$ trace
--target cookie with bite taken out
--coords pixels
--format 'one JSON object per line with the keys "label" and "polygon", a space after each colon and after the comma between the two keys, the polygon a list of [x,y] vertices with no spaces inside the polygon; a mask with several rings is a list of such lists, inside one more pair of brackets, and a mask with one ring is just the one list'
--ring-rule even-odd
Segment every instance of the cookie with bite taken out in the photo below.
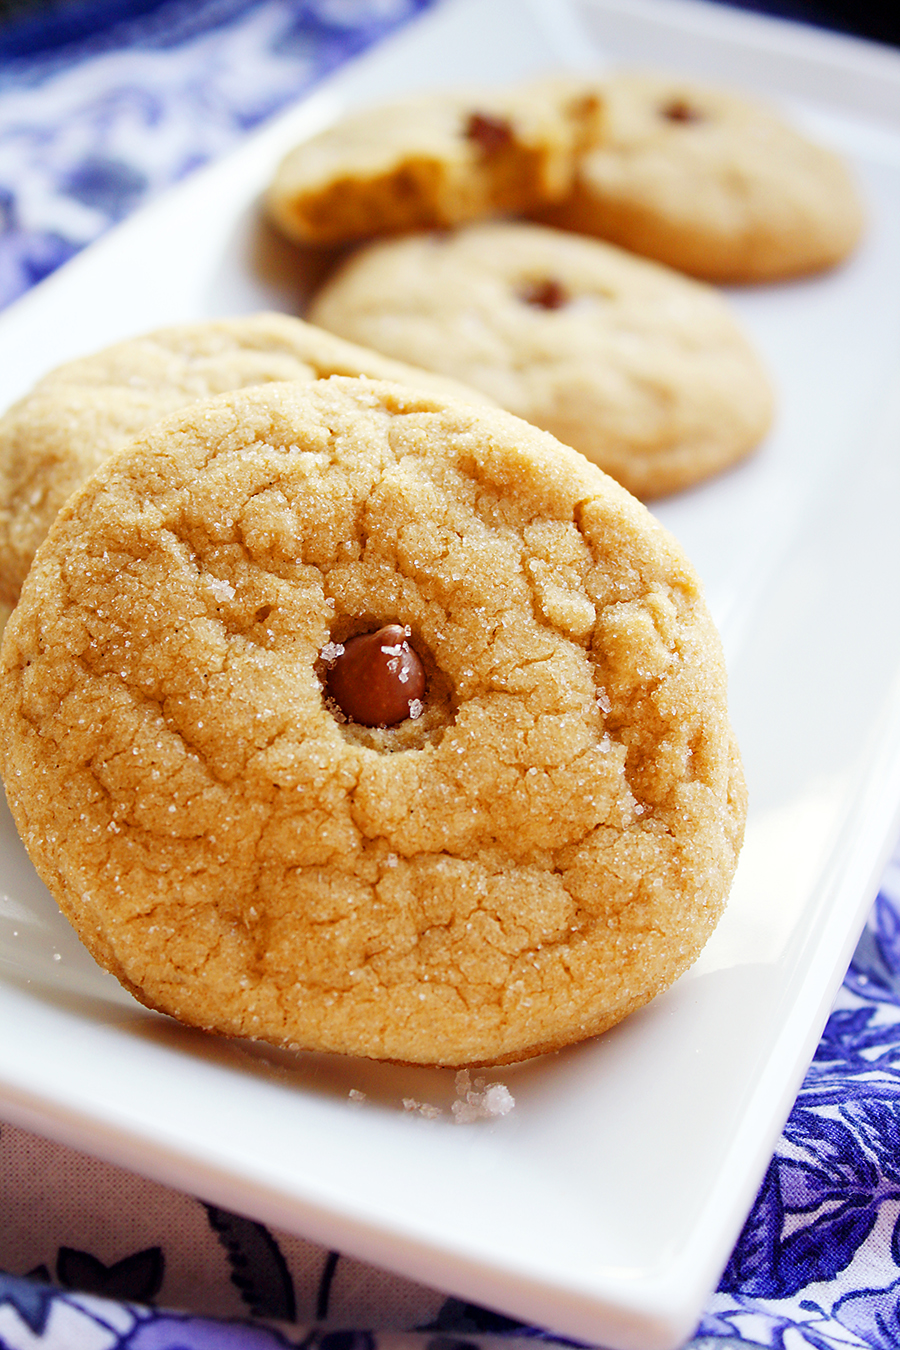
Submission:
{"label": "cookie with bite taken out", "polygon": [[604,116],[599,90],[579,80],[548,78],[506,87],[436,92],[349,113],[332,126],[296,146],[282,161],[268,190],[266,200],[269,217],[288,238],[305,245],[330,245],[424,228],[444,227],[503,214],[536,210],[568,194],[579,154],[596,140]]}

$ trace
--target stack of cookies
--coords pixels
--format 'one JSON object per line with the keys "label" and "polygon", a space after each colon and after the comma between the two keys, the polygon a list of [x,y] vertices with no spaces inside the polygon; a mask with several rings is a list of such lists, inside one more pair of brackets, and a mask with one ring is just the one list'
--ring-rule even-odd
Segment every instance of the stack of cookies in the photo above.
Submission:
{"label": "stack of cookies", "polygon": [[[722,913],[736,865],[746,816],[746,788],[728,715],[722,650],[689,560],[636,498],[684,488],[749,452],[771,418],[769,383],[721,297],[700,281],[676,227],[706,189],[660,193],[649,224],[647,183],[657,140],[700,137],[686,154],[741,248],[707,239],[694,254],[720,280],[741,251],[745,278],[764,279],[773,212],[758,205],[757,179],[783,132],[709,96],[667,85],[554,81],[476,99],[437,98],[344,124],[289,156],[269,194],[272,213],[293,238],[317,245],[382,233],[343,264],[314,301],[316,327],[288,315],[260,315],[156,331],[52,372],[0,420],[0,601],[12,610],[0,651],[0,768],[15,821],[37,870],[93,955],[144,1004],[200,1028],[290,1047],[437,1065],[504,1064],[597,1035],[646,1003],[691,965]],[[782,275],[832,263],[851,246],[859,219],[832,220],[831,243],[800,220],[817,195],[791,171],[778,262]],[[733,123],[752,140],[738,210],[713,167]],[[833,160],[784,134],[793,165],[840,179]]]}

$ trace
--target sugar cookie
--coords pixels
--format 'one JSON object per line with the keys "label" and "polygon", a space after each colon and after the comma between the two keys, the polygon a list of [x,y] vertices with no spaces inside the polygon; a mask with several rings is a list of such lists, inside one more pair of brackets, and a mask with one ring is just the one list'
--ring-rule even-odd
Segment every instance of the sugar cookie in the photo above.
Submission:
{"label": "sugar cookie", "polygon": [[570,196],[541,215],[546,222],[603,238],[705,280],[726,283],[768,282],[820,271],[841,262],[856,247],[864,222],[858,189],[841,157],[811,141],[775,113],[735,93],[674,76],[619,74],[600,81],[605,113],[603,137],[581,160]]}
{"label": "sugar cookie", "polygon": [[410,360],[479,387],[503,407],[545,429],[584,454],[634,493],[647,499],[691,485],[737,461],[756,447],[772,420],[773,398],[766,374],[723,298],[706,286],[605,243],[525,222],[476,224],[454,232],[411,235],[366,246],[351,257],[314,298],[308,314],[316,324],[399,359]]}
{"label": "sugar cookie", "polygon": [[564,195],[571,186],[577,154],[597,137],[603,111],[596,90],[578,82],[547,79],[509,88],[435,93],[356,112],[296,147],[282,162],[267,195],[268,212],[276,225],[289,237],[304,244],[333,244],[388,233],[450,225],[505,213],[533,210]]}
{"label": "sugar cookie", "polygon": [[264,382],[291,379],[312,380],[338,374],[397,380],[485,402],[487,397],[445,381],[435,384],[435,376],[361,349],[290,316],[266,313],[170,327],[122,342],[51,371],[0,419],[0,606],[13,607],[36,549],[66,498],[111,453],[157,419],[202,397]]}
{"label": "sugar cookie", "polygon": [[[0,759],[9,802],[34,864],[92,953],[143,1002],[199,1027],[295,1047],[433,1064],[512,1061],[597,1034],[655,996],[692,963],[724,907],[743,830],[746,795],[729,719],[721,648],[693,572],[678,545],[636,500],[574,452],[514,416],[385,384],[338,378],[307,384],[273,384],[201,402],[153,427],[102,466],[65,505],[38,553],[0,648]],[[383,630],[369,659],[394,659],[399,688],[409,647],[425,672],[400,721],[372,727],[345,715],[325,687],[353,638]]]}

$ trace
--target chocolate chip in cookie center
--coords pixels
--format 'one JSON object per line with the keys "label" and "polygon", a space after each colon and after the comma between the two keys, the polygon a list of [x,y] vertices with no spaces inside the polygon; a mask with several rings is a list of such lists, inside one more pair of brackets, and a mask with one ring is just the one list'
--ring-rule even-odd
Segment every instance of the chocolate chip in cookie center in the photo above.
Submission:
{"label": "chocolate chip in cookie center", "polygon": [[678,123],[699,123],[707,120],[706,114],[682,98],[675,97],[659,108],[659,114],[667,120]]}
{"label": "chocolate chip in cookie center", "polygon": [[561,309],[569,303],[570,296],[560,282],[552,278],[546,278],[541,280],[531,281],[523,285],[519,291],[519,295],[522,301],[535,307],[550,310]]}
{"label": "chocolate chip in cookie center", "polygon": [[464,133],[467,139],[474,141],[486,155],[492,155],[508,147],[513,142],[513,132],[510,123],[505,119],[478,112],[472,112],[467,120]]}
{"label": "chocolate chip in cookie center", "polygon": [[372,633],[356,635],[339,644],[330,644],[321,654],[327,665],[326,689],[329,696],[349,720],[368,727],[387,727],[421,715],[426,682],[423,662],[409,642],[410,629],[398,624],[389,624]]}

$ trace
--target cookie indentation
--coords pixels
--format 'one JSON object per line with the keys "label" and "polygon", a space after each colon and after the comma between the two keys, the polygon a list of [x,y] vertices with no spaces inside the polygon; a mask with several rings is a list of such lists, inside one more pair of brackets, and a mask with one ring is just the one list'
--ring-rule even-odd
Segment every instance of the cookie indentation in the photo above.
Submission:
{"label": "cookie indentation", "polygon": [[468,118],[465,127],[465,137],[476,143],[485,155],[495,154],[511,145],[513,141],[513,134],[511,124],[505,119],[474,111]]}
{"label": "cookie indentation", "polygon": [[411,718],[421,717],[426,684],[424,667],[416,651],[409,643],[410,629],[398,624],[389,624],[372,633],[357,635],[340,644],[332,644],[322,653],[327,667],[326,688],[328,695],[350,721],[369,727],[389,727]]}

